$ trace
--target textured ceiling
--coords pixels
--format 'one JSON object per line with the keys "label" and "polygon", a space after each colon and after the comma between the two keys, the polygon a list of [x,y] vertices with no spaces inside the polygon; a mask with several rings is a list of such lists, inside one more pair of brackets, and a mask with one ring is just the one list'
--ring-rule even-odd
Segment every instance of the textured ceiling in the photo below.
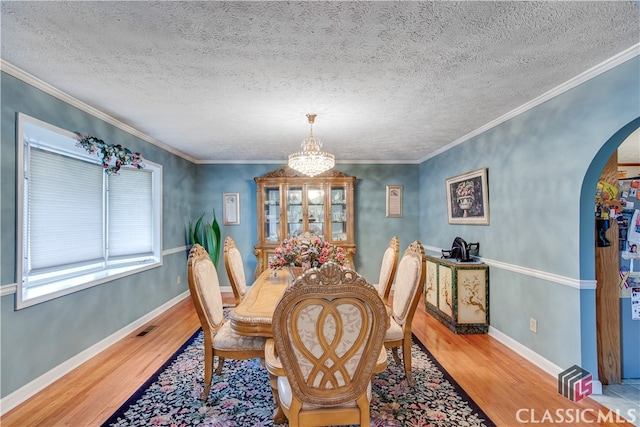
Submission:
{"label": "textured ceiling", "polygon": [[[318,113],[313,133],[339,161],[415,162],[426,157],[640,42],[639,2],[225,2],[121,2],[1,1],[2,60],[200,162],[213,161],[262,161],[283,162],[309,132],[305,113]],[[96,134],[96,129],[77,129]]]}

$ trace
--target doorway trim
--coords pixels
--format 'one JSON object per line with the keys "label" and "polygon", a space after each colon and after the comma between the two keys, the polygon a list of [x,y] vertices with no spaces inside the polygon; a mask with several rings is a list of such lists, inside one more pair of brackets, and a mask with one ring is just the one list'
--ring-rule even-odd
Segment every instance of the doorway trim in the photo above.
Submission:
{"label": "doorway trim", "polygon": [[[637,117],[619,130],[604,143],[588,167],[582,184],[580,200],[580,213],[579,240],[580,254],[580,280],[595,280],[596,274],[594,232],[594,200],[597,183],[606,164],[612,155],[627,137],[640,127],[640,117]],[[580,294],[580,318],[582,367],[591,373],[595,378],[598,374],[597,336],[596,313],[596,289],[581,289]]]}

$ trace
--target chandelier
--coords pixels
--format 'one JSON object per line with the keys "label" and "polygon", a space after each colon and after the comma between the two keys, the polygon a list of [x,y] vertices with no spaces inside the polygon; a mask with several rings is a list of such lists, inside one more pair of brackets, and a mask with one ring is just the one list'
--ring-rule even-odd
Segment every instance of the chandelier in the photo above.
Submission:
{"label": "chandelier", "polygon": [[304,139],[301,145],[302,151],[289,155],[288,163],[289,167],[301,173],[312,177],[333,168],[335,164],[335,159],[333,154],[321,151],[322,143],[314,138],[312,127],[317,114],[307,114],[308,121],[310,125],[310,134],[308,138]]}

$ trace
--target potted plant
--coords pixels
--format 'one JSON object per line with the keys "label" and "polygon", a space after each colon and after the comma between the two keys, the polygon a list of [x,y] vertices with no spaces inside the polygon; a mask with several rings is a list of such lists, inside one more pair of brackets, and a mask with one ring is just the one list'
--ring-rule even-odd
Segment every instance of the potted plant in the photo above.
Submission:
{"label": "potted plant", "polygon": [[217,221],[214,208],[213,213],[213,218],[211,223],[203,222],[205,214],[202,214],[193,226],[190,221],[188,228],[188,244],[191,246],[198,244],[202,245],[208,252],[213,263],[217,269],[220,253],[221,235],[219,225]]}

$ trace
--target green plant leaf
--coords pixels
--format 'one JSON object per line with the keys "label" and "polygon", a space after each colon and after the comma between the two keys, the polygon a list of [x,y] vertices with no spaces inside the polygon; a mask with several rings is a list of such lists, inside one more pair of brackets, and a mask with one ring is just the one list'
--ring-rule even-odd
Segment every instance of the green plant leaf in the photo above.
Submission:
{"label": "green plant leaf", "polygon": [[197,243],[203,246],[210,256],[213,263],[217,268],[220,255],[220,245],[221,237],[220,228],[215,215],[215,208],[213,211],[213,220],[211,224],[207,223],[203,223],[205,214],[203,214],[199,217],[194,226],[189,222],[189,234],[190,244],[192,245]]}
{"label": "green plant leaf", "polygon": [[213,263],[217,266],[217,261],[215,258],[217,248],[215,245],[215,237],[213,231],[211,227],[207,226],[205,229],[205,247],[209,253],[209,255]]}
{"label": "green plant leaf", "polygon": [[221,234],[219,225],[217,221],[215,213],[215,209],[213,209],[213,215],[212,230],[214,234],[215,240],[215,252],[213,260],[214,263],[217,267],[220,254],[221,242]]}
{"label": "green plant leaf", "polygon": [[193,230],[193,235],[192,233],[193,244],[197,244],[195,243],[201,244],[200,233],[200,228],[204,217],[203,213],[196,222],[196,224]]}

